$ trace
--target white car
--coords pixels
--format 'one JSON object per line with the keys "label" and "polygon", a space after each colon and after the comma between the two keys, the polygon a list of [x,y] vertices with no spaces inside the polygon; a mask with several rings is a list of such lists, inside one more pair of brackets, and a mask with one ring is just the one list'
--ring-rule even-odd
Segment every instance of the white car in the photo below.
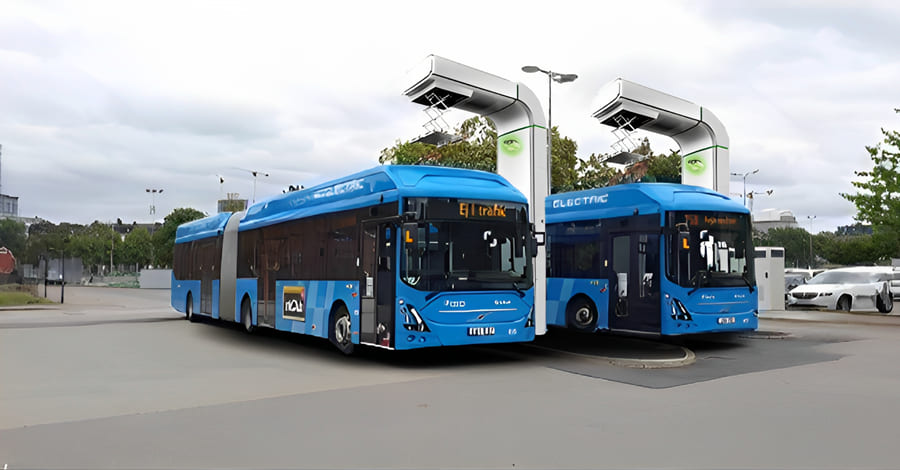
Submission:
{"label": "white car", "polygon": [[808,280],[806,284],[798,286],[790,291],[788,305],[792,307],[813,307],[846,311],[877,311],[888,314],[894,308],[891,290],[892,271],[891,267],[854,267],[833,269],[821,273]]}

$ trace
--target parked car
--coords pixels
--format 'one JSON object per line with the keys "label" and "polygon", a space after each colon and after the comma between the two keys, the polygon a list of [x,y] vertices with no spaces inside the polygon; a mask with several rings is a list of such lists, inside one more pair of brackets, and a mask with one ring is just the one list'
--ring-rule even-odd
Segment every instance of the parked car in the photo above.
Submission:
{"label": "parked car", "polygon": [[855,267],[851,268],[841,268],[825,271],[811,278],[806,284],[797,286],[790,291],[788,302],[790,307],[814,307],[832,310],[855,311],[871,311],[876,310],[882,313],[890,313],[893,308],[893,296],[891,290],[891,281],[894,275],[890,267]]}
{"label": "parked car", "polygon": [[785,304],[787,305],[790,301],[790,291],[798,286],[803,285],[807,283],[811,276],[803,273],[789,272],[785,272],[784,276],[785,288]]}
{"label": "parked car", "polygon": [[892,279],[890,283],[891,289],[894,299],[900,298],[900,268],[894,266],[892,274]]}

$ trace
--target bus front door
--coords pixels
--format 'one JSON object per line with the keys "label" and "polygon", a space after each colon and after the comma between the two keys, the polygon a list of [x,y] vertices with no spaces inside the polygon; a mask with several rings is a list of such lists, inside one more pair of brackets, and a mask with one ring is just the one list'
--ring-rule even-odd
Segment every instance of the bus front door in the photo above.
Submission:
{"label": "bus front door", "polygon": [[363,224],[361,240],[360,281],[361,298],[360,307],[360,342],[393,348],[395,281],[396,248],[392,237],[397,232],[391,223],[370,223]]}
{"label": "bus front door", "polygon": [[655,233],[630,233],[613,235],[611,247],[612,253],[611,285],[616,287],[610,296],[609,317],[609,329],[658,333],[661,325],[661,311],[659,281],[659,235]]}

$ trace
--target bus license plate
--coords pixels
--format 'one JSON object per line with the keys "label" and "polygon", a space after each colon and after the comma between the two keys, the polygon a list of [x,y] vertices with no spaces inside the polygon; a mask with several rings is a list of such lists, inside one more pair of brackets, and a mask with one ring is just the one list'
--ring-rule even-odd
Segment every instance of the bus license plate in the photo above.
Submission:
{"label": "bus license plate", "polygon": [[468,327],[468,336],[490,336],[495,335],[495,327]]}
{"label": "bus license plate", "polygon": [[722,317],[718,319],[718,324],[723,325],[734,324],[736,320],[735,321],[735,317]]}

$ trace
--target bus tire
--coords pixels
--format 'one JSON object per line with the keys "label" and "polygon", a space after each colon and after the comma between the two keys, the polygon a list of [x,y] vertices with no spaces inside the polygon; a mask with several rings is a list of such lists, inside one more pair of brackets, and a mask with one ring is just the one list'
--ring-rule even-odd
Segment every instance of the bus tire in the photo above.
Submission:
{"label": "bus tire", "polygon": [[566,319],[567,327],[578,331],[587,332],[593,332],[596,328],[598,319],[597,310],[593,303],[588,299],[584,297],[576,297],[570,301],[566,309]]}
{"label": "bus tire", "polygon": [[252,322],[252,311],[250,303],[249,298],[245,296],[242,301],[241,306],[241,323],[244,331],[249,334],[254,332],[255,328]]}
{"label": "bus tire", "polygon": [[352,332],[350,315],[345,305],[341,304],[332,312],[330,321],[329,338],[330,342],[336,346],[343,354],[348,355],[352,354],[354,350],[354,345],[352,341]]}
{"label": "bus tire", "polygon": [[851,310],[852,300],[849,295],[842,295],[838,300],[836,306],[836,310],[848,312]]}
{"label": "bus tire", "polygon": [[186,298],[185,311],[185,319],[191,322],[195,322],[196,319],[193,313],[193,302],[192,295],[189,291]]}

